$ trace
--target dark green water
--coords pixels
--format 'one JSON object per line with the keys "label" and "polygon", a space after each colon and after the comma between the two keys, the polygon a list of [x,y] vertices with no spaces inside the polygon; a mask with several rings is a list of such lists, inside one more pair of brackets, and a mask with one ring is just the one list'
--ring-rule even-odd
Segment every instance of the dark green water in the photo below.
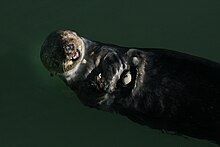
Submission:
{"label": "dark green water", "polygon": [[52,31],[60,29],[68,29],[75,30],[81,35],[93,40],[98,40],[104,42],[112,43],[124,46],[149,47],[156,47],[167,48],[196,55],[220,62],[220,0],[187,0],[183,1],[167,0],[137,0],[133,1],[119,0],[103,1],[105,0],[69,0],[59,1],[45,0],[41,2],[34,2],[29,0],[13,1],[8,0],[0,3],[0,59],[1,71],[0,75],[1,79],[0,106],[0,147],[100,147],[146,147],[215,147],[218,146],[207,141],[162,134],[160,131],[151,129],[145,126],[141,126],[130,121],[126,118],[118,115],[99,111],[83,106],[72,91],[66,87],[62,81],[56,78],[51,78],[46,70],[42,65],[39,58],[39,53],[41,45],[47,35]]}

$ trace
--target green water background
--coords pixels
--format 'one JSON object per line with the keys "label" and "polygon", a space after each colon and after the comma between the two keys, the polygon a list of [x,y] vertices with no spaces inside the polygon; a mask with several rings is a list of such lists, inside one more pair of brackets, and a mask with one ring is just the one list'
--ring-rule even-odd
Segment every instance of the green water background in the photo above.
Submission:
{"label": "green water background", "polygon": [[46,70],[42,65],[39,58],[39,53],[42,42],[50,32],[60,29],[69,29],[77,31],[77,33],[90,39],[125,46],[167,48],[188,53],[220,62],[220,0],[187,0],[183,1],[167,0],[137,0],[133,1],[119,0],[113,0],[109,1],[101,0],[65,0],[61,1],[55,0],[34,1],[26,0],[2,0],[0,4],[0,65],[1,70],[0,74],[1,80],[0,105],[0,147],[125,147],[215,147],[218,146],[209,142],[191,138],[187,139],[182,137],[164,134],[157,130],[150,129],[149,127],[139,125],[130,121],[125,117],[96,110],[83,106],[72,91],[60,80],[56,78],[51,78]]}

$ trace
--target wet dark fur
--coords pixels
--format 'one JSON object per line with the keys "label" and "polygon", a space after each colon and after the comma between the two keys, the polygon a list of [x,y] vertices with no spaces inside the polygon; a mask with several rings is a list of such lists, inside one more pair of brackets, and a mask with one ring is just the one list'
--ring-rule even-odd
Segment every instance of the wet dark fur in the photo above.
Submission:
{"label": "wet dark fur", "polygon": [[[76,84],[78,88],[73,88],[75,83],[72,83],[73,89],[78,93],[79,97],[86,105],[99,108],[96,101],[105,91],[98,90],[95,84],[91,84],[99,72],[106,73],[105,78],[108,79],[108,78],[117,66],[118,62],[117,60],[121,59],[124,63],[129,64],[132,75],[132,82],[126,87],[120,87],[120,80],[118,83],[118,91],[114,93],[116,97],[113,103],[108,110],[117,112],[128,117],[130,119],[141,124],[147,125],[153,128],[168,130],[198,138],[213,140],[217,142],[220,141],[220,70],[219,64],[197,57],[173,51],[160,49],[138,49],[131,52],[129,57],[126,52],[130,49],[116,46],[97,43],[88,47],[89,50],[97,51],[96,55],[101,54],[103,50],[109,49],[109,52],[116,52],[118,57],[109,57],[108,63],[102,62],[100,66],[90,74],[90,76],[85,80]],[[146,60],[144,64],[146,74],[144,78],[144,82],[140,85],[141,88],[132,95],[132,90],[137,72],[136,67],[131,64],[130,58],[134,56],[137,57],[141,61]]]}
{"label": "wet dark fur", "polygon": [[[80,99],[85,105],[108,111],[119,113],[126,116],[133,121],[150,127],[169,131],[173,131],[178,134],[182,134],[198,138],[211,140],[220,143],[220,64],[201,58],[165,49],[154,49],[148,48],[144,49],[119,47],[119,46],[104,44],[103,43],[86,40],[86,52],[84,57],[87,61],[87,64],[83,64],[77,72],[77,79],[67,83],[76,93]],[[114,73],[121,63],[128,66],[127,70],[131,71],[132,82],[125,86],[122,85],[121,78],[117,83],[116,89],[113,92],[109,90],[109,83]],[[99,105],[98,103],[106,93],[110,93],[109,96],[114,101],[110,104]],[[144,67],[144,75],[143,82],[136,83],[140,74],[140,66]],[[101,84],[97,81],[97,74],[102,73],[103,80]],[[138,65],[135,65],[132,61],[132,57],[137,57],[139,61]],[[98,56],[101,56],[100,65],[94,66]],[[88,74],[89,69],[94,69],[89,73]],[[89,55],[94,51],[94,55]],[[140,88],[134,89],[135,86]]]}

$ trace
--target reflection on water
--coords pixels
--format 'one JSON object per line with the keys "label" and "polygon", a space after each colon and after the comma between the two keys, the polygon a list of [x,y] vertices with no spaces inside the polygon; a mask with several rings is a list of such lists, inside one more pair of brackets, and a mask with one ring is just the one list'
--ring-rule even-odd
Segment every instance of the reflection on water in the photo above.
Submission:
{"label": "reflection on water", "polygon": [[219,17],[220,11],[220,1],[186,1],[179,3],[171,0],[166,2],[161,0],[158,2],[140,0],[133,2],[123,1],[115,1],[107,2],[98,0],[90,1],[55,1],[47,0],[43,2],[32,2],[25,0],[19,3],[4,2],[0,11],[1,25],[0,47],[1,73],[0,116],[0,146],[4,147],[45,146],[104,146],[125,146],[129,147],[138,146],[167,146],[171,147],[182,146],[191,147],[189,146],[211,147],[218,146],[207,141],[203,141],[194,139],[162,134],[160,131],[151,129],[145,126],[138,125],[119,115],[101,112],[83,106],[76,97],[74,93],[69,89],[59,80],[55,78],[51,78],[41,63],[39,57],[40,46],[47,35],[52,31],[59,29],[69,29],[76,30],[80,34],[91,39],[126,46],[151,47],[160,47],[173,49],[193,54],[211,59],[216,61],[220,61],[219,53],[220,43],[219,45],[220,23]]}

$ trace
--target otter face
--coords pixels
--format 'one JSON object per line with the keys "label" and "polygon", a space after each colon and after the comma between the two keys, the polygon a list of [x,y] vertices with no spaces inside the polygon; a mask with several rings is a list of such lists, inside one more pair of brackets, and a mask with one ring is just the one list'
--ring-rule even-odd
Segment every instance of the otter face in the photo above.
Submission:
{"label": "otter face", "polygon": [[66,75],[71,71],[77,69],[84,56],[84,49],[85,51],[84,43],[81,37],[77,36],[78,35],[74,32],[70,31],[58,31],[51,33],[46,39],[42,46],[40,54],[41,60],[46,68],[52,73],[50,74]]}

